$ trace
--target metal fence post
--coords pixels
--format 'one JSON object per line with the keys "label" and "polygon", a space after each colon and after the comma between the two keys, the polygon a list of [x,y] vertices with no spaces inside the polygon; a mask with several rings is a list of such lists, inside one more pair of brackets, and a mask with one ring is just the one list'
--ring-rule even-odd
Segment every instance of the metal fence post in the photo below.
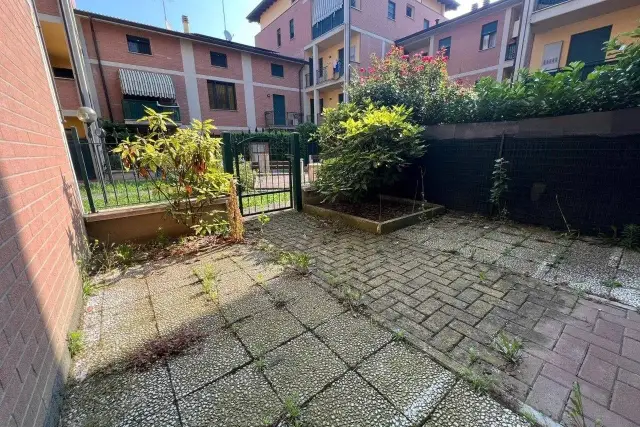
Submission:
{"label": "metal fence post", "polygon": [[225,172],[230,174],[234,174],[234,168],[233,149],[231,139],[231,134],[228,132],[223,132],[223,167]]}
{"label": "metal fence post", "polygon": [[87,194],[88,203],[90,208],[91,213],[95,213],[96,210],[92,195],[86,167],[83,156],[77,132],[74,128],[73,130],[72,135],[72,143],[74,146],[84,184]]}
{"label": "metal fence post", "polygon": [[292,170],[292,178],[293,206],[295,210],[302,211],[302,189],[300,159],[301,161],[300,152],[300,138],[299,133],[295,132],[291,136]]}

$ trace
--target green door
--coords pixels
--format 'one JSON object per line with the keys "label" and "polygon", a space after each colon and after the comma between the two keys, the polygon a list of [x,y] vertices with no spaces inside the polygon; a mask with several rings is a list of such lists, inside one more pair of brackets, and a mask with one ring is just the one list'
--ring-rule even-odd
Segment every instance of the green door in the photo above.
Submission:
{"label": "green door", "polygon": [[340,48],[338,52],[338,70],[335,71],[338,71],[339,76],[342,76],[344,73],[344,48]]}
{"label": "green door", "polygon": [[274,124],[274,125],[279,126],[286,126],[285,98],[283,95],[278,95],[274,94],[273,97]]}
{"label": "green door", "polygon": [[585,65],[585,76],[605,60],[606,53],[603,49],[605,43],[610,39],[612,26],[608,26],[572,35],[567,56],[567,65],[575,61],[582,61]]}

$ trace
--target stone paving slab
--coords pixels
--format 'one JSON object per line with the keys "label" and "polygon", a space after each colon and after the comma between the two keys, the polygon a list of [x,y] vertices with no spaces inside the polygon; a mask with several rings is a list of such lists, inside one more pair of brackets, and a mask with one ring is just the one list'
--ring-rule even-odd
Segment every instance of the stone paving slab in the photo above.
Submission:
{"label": "stone paving slab", "polygon": [[[605,425],[640,425],[640,419],[628,401],[639,389],[633,380],[623,381],[619,375],[624,370],[639,376],[640,315],[634,310],[607,300],[587,298],[584,291],[635,304],[640,293],[630,284],[638,281],[639,258],[634,253],[595,239],[570,240],[549,231],[532,227],[499,224],[481,219],[450,215],[404,229],[386,236],[372,236],[359,231],[340,227],[333,229],[325,222],[307,215],[287,213],[274,217],[265,232],[265,239],[285,251],[304,244],[314,263],[313,277],[325,289],[337,295],[345,284],[362,291],[362,301],[371,313],[388,327],[404,331],[410,340],[435,360],[460,373],[465,366],[498,371],[501,389],[517,399],[531,403],[535,409],[558,422],[564,419],[569,408],[569,393],[574,382],[580,382],[593,422],[601,412],[610,422]],[[524,340],[525,359],[516,369],[510,368],[494,347],[494,337],[502,331]],[[604,281],[624,276],[625,280],[611,289]],[[481,261],[474,259],[476,253],[483,253]]]}

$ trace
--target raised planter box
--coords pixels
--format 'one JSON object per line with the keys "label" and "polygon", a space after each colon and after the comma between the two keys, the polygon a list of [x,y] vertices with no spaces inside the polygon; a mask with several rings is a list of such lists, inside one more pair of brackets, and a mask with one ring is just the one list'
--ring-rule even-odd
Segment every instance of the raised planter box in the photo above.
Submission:
{"label": "raised planter box", "polygon": [[[427,203],[425,209],[420,209],[413,213],[405,215],[385,221],[376,221],[331,209],[322,206],[319,202],[320,198],[310,192],[306,192],[304,199],[303,211],[310,214],[321,217],[338,220],[349,226],[374,234],[386,234],[405,227],[416,224],[422,221],[444,213],[445,209],[444,206]],[[387,196],[383,196],[383,200],[387,201],[391,201],[401,204],[414,205],[414,200],[398,198]]]}
{"label": "raised planter box", "polygon": [[[149,241],[157,237],[160,227],[165,235],[175,237],[192,234],[193,230],[186,226],[177,222],[167,213],[167,203],[155,203],[136,206],[131,206],[111,209],[96,213],[85,215],[84,219],[87,232],[89,237],[100,241],[119,244],[125,242],[144,242]],[[207,211],[223,211],[226,218],[226,211],[227,197],[221,197],[207,207]]]}

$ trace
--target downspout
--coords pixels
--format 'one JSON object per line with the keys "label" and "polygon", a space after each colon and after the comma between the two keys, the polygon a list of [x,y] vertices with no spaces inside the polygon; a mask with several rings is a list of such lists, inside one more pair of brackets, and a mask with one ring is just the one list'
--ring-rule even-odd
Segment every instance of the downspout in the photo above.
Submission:
{"label": "downspout", "polygon": [[68,27],[68,23],[66,15],[62,5],[63,0],[59,0],[59,4],[60,10],[62,14],[63,25],[65,30],[65,33],[69,46],[71,61],[73,69],[75,81],[76,81],[76,87],[78,90],[79,95],[82,106],[87,106],[86,101],[84,95],[82,91],[79,87],[78,76],[78,69],[76,59],[73,53],[73,49],[71,46],[72,42]]}
{"label": "downspout", "polygon": [[89,17],[90,26],[94,47],[96,54],[102,84],[105,95],[109,117],[110,121],[113,122],[113,114],[111,106],[110,98],[108,92],[100,55],[97,40],[95,33],[93,22],[93,18]]}
{"label": "downspout", "polygon": [[299,76],[299,103],[300,113],[303,117],[302,118],[302,122],[303,124],[305,119],[304,115],[303,94],[303,84],[302,86],[303,71],[306,64],[302,65],[298,72]]}
{"label": "downspout", "polygon": [[344,65],[344,80],[343,85],[344,103],[349,103],[349,98],[347,88],[348,88],[350,73],[350,53],[351,25],[350,0],[344,0],[343,6],[344,12],[344,26],[344,59],[343,57]]}

